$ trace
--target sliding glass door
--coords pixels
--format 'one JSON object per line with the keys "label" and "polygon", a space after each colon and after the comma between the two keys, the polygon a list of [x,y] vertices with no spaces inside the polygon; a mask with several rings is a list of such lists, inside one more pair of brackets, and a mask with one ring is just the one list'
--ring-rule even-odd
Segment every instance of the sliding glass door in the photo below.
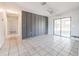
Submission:
{"label": "sliding glass door", "polygon": [[54,34],[56,35],[60,35],[60,19],[56,19],[58,20],[55,20],[54,26],[55,24],[54,29]]}
{"label": "sliding glass door", "polygon": [[63,18],[65,19],[61,19],[61,36],[62,36],[70,37],[70,18]]}
{"label": "sliding glass door", "polygon": [[62,19],[58,19],[54,21],[54,34],[57,35],[66,37],[70,37],[70,18],[64,18]]}

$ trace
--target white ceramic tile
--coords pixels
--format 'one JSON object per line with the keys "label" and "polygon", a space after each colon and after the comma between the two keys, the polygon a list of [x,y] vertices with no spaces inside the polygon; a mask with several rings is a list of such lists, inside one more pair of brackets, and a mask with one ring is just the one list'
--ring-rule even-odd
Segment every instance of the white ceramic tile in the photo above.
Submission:
{"label": "white ceramic tile", "polygon": [[59,54],[58,52],[58,56],[68,56],[69,54],[70,53],[63,50],[62,51],[61,50]]}
{"label": "white ceramic tile", "polygon": [[19,56],[17,55],[22,56],[69,56],[67,55],[71,56],[75,56],[79,55],[79,41],[75,40],[77,41],[73,40],[76,38],[71,38],[71,39],[63,37],[57,36],[47,35],[43,35],[41,36],[40,36],[28,38],[24,40],[23,40],[22,44],[19,45],[16,40],[11,41],[10,39],[9,43],[7,40],[6,43],[5,42],[4,47],[0,49],[0,55],[4,55],[7,56],[9,52],[9,55],[14,56]]}
{"label": "white ceramic tile", "polygon": [[37,53],[41,54],[39,55],[41,56],[45,56],[48,52],[43,49],[41,51],[40,49]]}
{"label": "white ceramic tile", "polygon": [[55,56],[59,53],[57,51],[53,50],[51,50],[50,52],[49,50],[49,54],[51,54],[51,56]]}

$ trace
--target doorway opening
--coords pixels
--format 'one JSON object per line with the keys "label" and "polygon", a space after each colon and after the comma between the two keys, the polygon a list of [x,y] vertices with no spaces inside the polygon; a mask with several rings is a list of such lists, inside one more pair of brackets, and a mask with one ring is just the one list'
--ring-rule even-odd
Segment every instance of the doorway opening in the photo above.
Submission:
{"label": "doorway opening", "polygon": [[9,13],[7,15],[7,35],[9,36],[13,36],[18,35],[18,15]]}

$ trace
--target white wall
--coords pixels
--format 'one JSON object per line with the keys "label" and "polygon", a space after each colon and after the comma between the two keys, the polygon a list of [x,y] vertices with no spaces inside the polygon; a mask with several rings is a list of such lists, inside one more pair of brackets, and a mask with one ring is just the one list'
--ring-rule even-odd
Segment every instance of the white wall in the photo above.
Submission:
{"label": "white wall", "polygon": [[[51,16],[51,17],[49,17],[49,29],[48,30],[50,30],[48,31],[49,34],[54,33],[52,32],[52,27],[54,26],[51,24],[53,23],[52,20],[54,20],[54,19],[63,18],[63,17],[71,17],[71,34],[72,36],[79,36],[79,9],[78,8],[58,15],[58,16]],[[51,22],[52,22],[52,23]]]}
{"label": "white wall", "polygon": [[48,18],[48,34],[53,34],[53,18],[54,17],[50,16]]}
{"label": "white wall", "polygon": [[0,14],[0,48],[1,48],[3,44],[5,39],[5,35],[4,24],[4,20],[1,13]]}

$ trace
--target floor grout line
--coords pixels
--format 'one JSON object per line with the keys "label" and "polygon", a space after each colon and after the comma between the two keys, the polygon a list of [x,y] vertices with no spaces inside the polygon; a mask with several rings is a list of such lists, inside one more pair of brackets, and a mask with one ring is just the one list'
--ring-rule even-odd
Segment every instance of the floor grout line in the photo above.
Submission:
{"label": "floor grout line", "polygon": [[9,41],[9,46],[8,51],[8,55],[9,57],[10,49],[10,38]]}
{"label": "floor grout line", "polygon": [[19,51],[20,53],[19,49],[18,44],[16,39],[16,46],[18,54],[18,56],[20,56]]}

